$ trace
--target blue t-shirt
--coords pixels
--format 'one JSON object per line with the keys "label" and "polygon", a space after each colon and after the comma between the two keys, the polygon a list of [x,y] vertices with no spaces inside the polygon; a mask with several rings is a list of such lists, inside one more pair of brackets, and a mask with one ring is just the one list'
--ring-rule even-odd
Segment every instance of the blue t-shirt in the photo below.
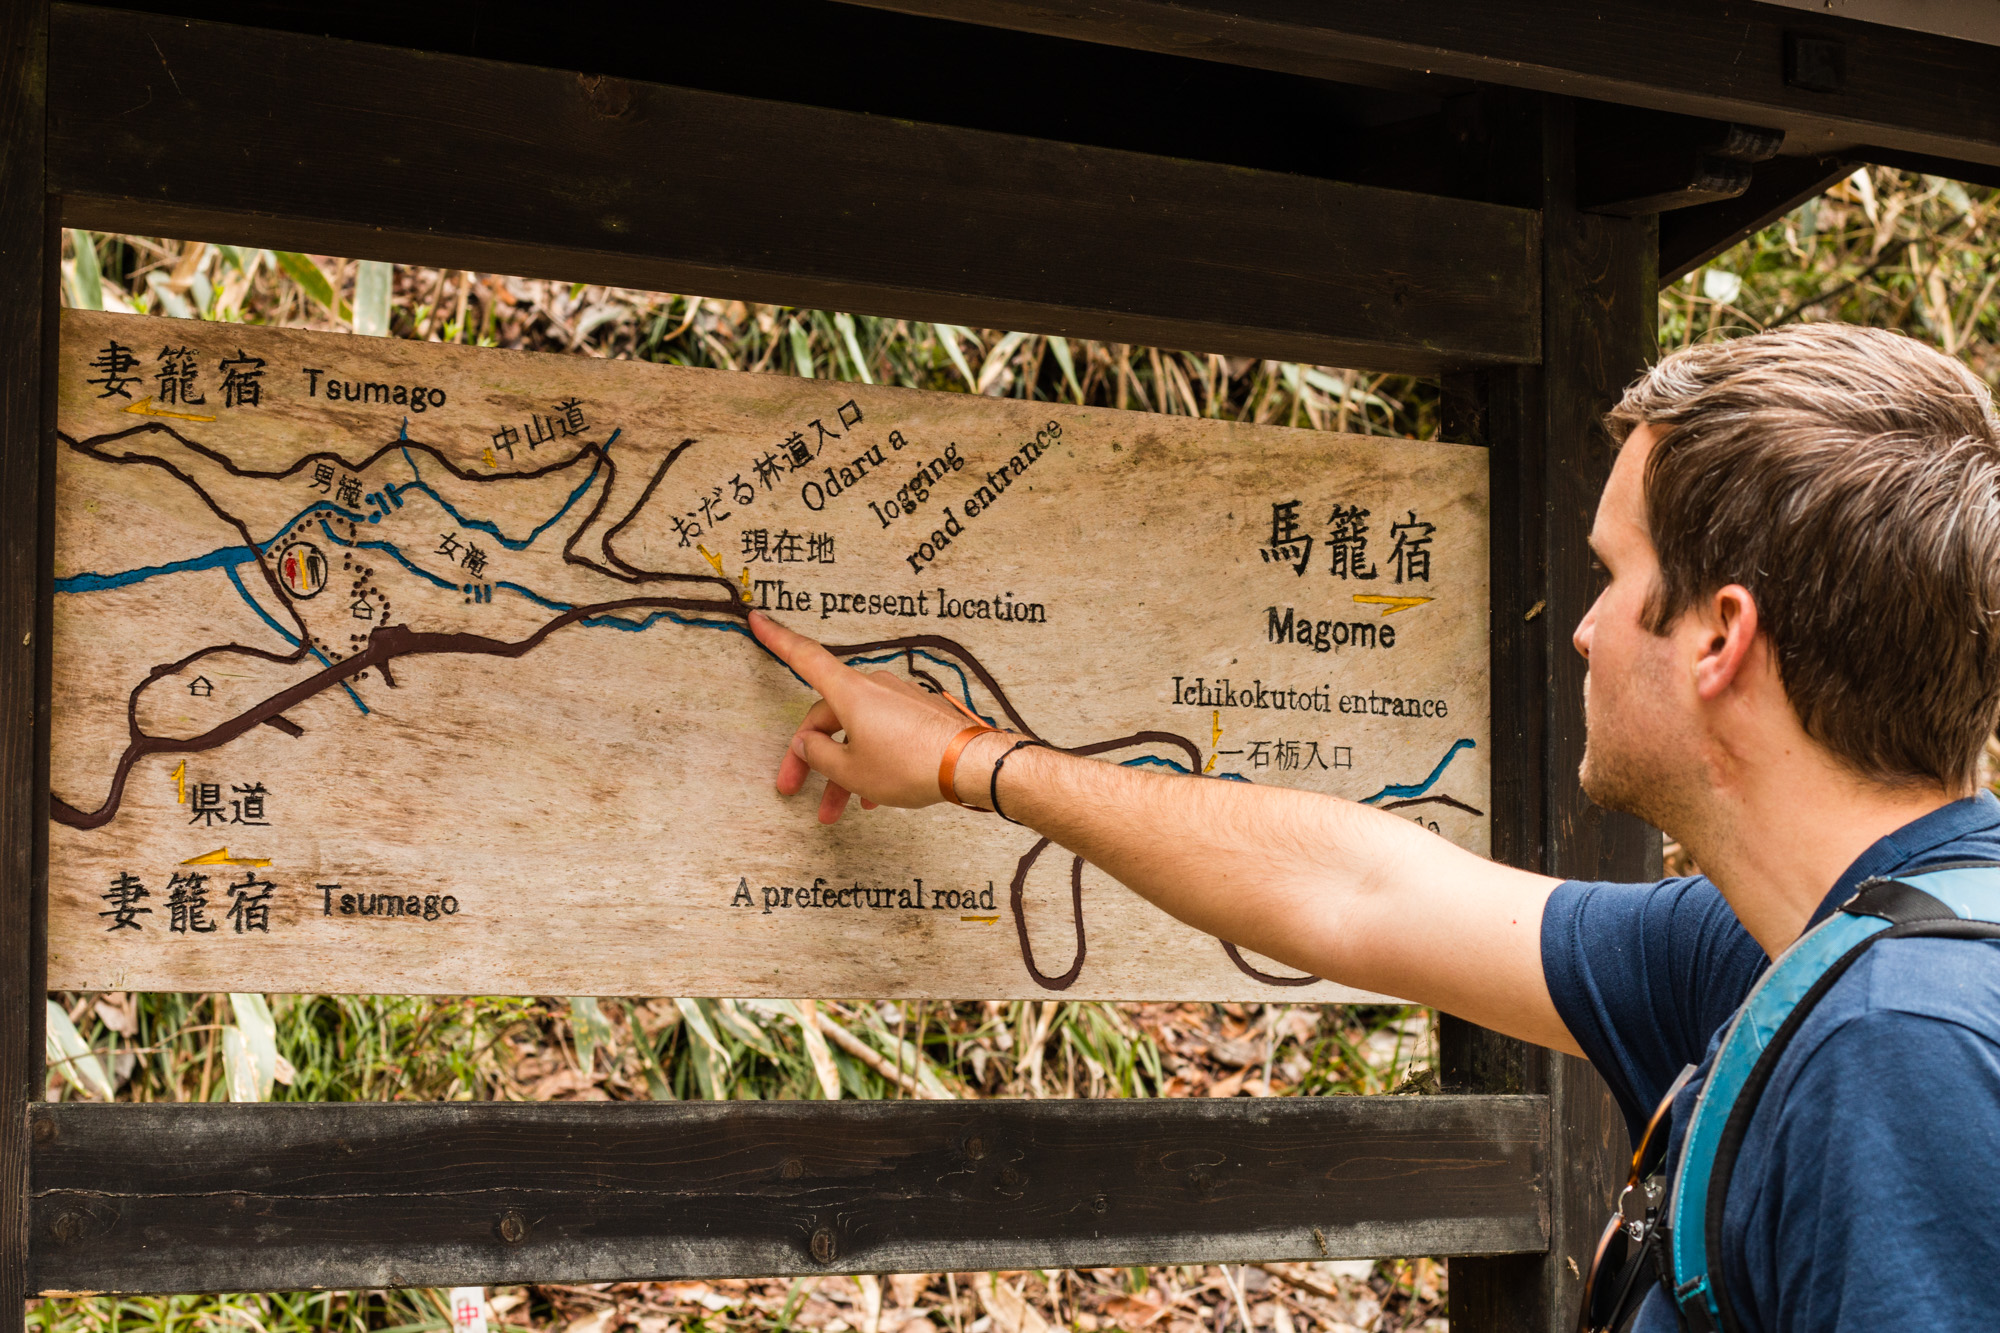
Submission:
{"label": "blue t-shirt", "polygon": [[[1892,1328],[2000,1329],[2000,941],[1900,939],[1875,945],[1826,993],[1783,1056],[1753,1115],[1727,1194],[1720,1273],[1746,1328],[1761,1333]],[[1723,1030],[1768,961],[1706,877],[1647,884],[1564,882],[1549,899],[1542,927],[1542,957],[1552,997],[1569,1030],[1610,1085],[1635,1136],[1683,1066],[1702,1066],[1673,1108],[1671,1164]],[[2000,861],[2000,801],[1984,792],[1925,815],[1868,848],[1833,885],[1811,922],[1830,916],[1864,879],[1956,861]],[[1672,1333],[1678,1322],[1657,1284],[1632,1327],[1640,1333]]]}

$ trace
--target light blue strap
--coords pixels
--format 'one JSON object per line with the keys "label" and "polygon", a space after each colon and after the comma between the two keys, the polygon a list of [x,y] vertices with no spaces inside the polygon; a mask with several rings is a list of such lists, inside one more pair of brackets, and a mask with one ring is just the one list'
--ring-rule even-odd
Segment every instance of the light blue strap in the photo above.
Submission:
{"label": "light blue strap", "polygon": [[[1709,1324],[1720,1328],[1720,1312],[1713,1294],[1713,1264],[1707,1252],[1706,1222],[1714,1161],[1729,1115],[1756,1063],[1788,1016],[1829,967],[1856,945],[1890,927],[1883,918],[1837,912],[1782,953],[1742,1005],[1722,1043],[1700,1095],[1682,1149],[1671,1197],[1671,1254],[1676,1299],[1684,1309],[1696,1301],[1706,1308]],[[1961,918],[2000,923],[2000,866],[1980,866],[1939,870],[1893,877],[1938,898]]]}
{"label": "light blue strap", "polygon": [[1681,1153],[1671,1202],[1671,1251],[1677,1299],[1684,1305],[1698,1298],[1708,1306],[1711,1321],[1719,1326],[1706,1247],[1705,1223],[1713,1163],[1729,1113],[1763,1050],[1797,1003],[1833,962],[1856,944],[1890,926],[1886,920],[1838,913],[1796,941],[1770,968],[1738,1012],[1720,1048],[1699,1097]]}
{"label": "light blue strap", "polygon": [[1934,870],[1917,874],[1892,876],[1897,880],[1921,889],[1937,898],[1963,919],[2000,923],[2000,867],[1982,865]]}

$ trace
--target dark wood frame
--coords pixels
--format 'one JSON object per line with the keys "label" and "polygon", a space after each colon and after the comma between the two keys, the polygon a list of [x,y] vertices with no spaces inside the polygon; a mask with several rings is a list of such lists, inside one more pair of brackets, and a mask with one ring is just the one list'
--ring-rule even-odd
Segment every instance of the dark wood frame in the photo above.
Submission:
{"label": "dark wood frame", "polygon": [[[1440,375],[1452,435],[1492,450],[1495,855],[1564,876],[1643,878],[1658,874],[1658,835],[1585,803],[1572,779],[1582,744],[1581,664],[1565,640],[1589,598],[1582,544],[1610,456],[1595,419],[1652,353],[1656,284],[1708,259],[1861,161],[1900,159],[1976,177],[2000,166],[1994,47],[1720,0],[1416,0],[1389,8],[1363,0],[882,0],[857,8],[784,0],[829,31],[972,50],[1008,29],[1013,57],[1124,71],[1134,89],[1232,66],[1235,91],[1301,75],[1442,107],[1329,166],[1285,149],[1252,163],[1119,137],[1099,119],[1062,134],[951,105],[771,98],[661,75],[630,52],[565,63],[496,19],[476,50],[439,38],[422,50],[313,35],[295,9],[258,0],[161,0],[153,14],[19,0],[0,7],[0,1094],[0,1309],[45,1289],[201,1290],[1426,1254],[1452,1256],[1452,1318],[1464,1330],[1565,1328],[1626,1138],[1606,1088],[1585,1065],[1446,1020],[1443,1096],[1230,1102],[529,1106],[42,1106],[53,349],[59,225],[170,235]],[[1636,109],[1678,146],[1609,173],[1577,135],[1579,96]],[[1782,132],[1811,151],[1717,170],[1703,145],[1736,123]],[[1802,87],[1793,57],[1802,38],[1845,50],[1844,85]],[[355,6],[433,33],[453,7]],[[1660,220],[1630,201],[1688,201]],[[1427,167],[1414,177],[1395,164],[1415,143]]]}

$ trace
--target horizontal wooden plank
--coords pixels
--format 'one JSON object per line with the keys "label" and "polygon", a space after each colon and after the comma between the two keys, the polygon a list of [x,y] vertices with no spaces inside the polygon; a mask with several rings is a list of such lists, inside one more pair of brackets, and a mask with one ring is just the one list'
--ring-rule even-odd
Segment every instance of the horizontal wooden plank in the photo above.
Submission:
{"label": "horizontal wooden plank", "polygon": [[1532,362],[1538,355],[1538,218],[1527,210],[682,88],[246,28],[62,4],[51,31],[49,176],[68,225],[191,237],[1269,357],[1422,371],[1455,365]]}
{"label": "horizontal wooden plank", "polygon": [[37,1290],[181,1291],[372,1287],[869,1271],[922,1271],[1539,1251],[1544,1245],[1545,1100],[1532,1095],[1176,1101],[505,1104],[45,1105],[32,1110],[32,1278]]}
{"label": "horizontal wooden plank", "polygon": [[[1868,144],[1982,163],[2000,163],[2000,104],[1990,94],[2000,76],[2000,47],[1737,0],[1409,0],[1389,6],[1370,0],[849,0],[867,7],[1332,78],[1356,61],[1786,130],[1795,150],[1822,154]],[[1801,73],[1787,43],[1794,37],[1833,44],[1838,53]]]}

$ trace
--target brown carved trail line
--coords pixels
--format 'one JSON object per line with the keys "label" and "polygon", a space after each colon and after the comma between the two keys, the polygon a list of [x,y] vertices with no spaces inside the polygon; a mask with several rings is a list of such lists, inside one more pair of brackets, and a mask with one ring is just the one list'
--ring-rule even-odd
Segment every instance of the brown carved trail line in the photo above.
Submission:
{"label": "brown carved trail line", "polygon": [[[62,435],[69,447],[106,463],[157,466],[176,478],[243,538],[272,592],[289,611],[299,632],[299,647],[289,655],[234,644],[210,646],[177,662],[156,666],[128,697],[129,744],[119,760],[107,798],[95,811],[82,812],[51,793],[51,818],[80,830],[100,827],[116,817],[130,772],[140,758],[157,753],[198,753],[222,746],[261,724],[298,734],[283,713],[373,667],[393,683],[390,663],[399,657],[454,653],[519,658],[568,624],[621,611],[680,610],[748,621],[736,586],[717,576],[643,570],[615,552],[611,542],[639,516],[673,466],[697,440],[684,439],[664,457],[633,504],[597,541],[606,565],[575,552],[575,544],[601,518],[615,487],[618,469],[606,446],[585,441],[572,456],[534,471],[478,473],[459,467],[432,446],[404,437],[386,444],[356,464],[335,451],[311,452],[284,469],[249,469],[162,422],[150,422],[81,441]],[[593,458],[592,475],[603,472],[603,483],[594,504],[561,547],[564,561],[628,584],[670,583],[718,585],[726,602],[677,597],[634,597],[576,607],[557,615],[525,639],[505,641],[474,634],[416,631],[405,624],[375,629],[366,648],[283,690],[199,736],[184,739],[147,735],[137,727],[137,703],[146,686],[210,654],[235,651],[288,665],[305,659],[312,637],[244,522],[223,508],[198,481],[164,458],[111,452],[105,446],[146,433],[163,434],[237,478],[282,481],[323,460],[360,474],[396,449],[421,451],[456,479],[477,484],[539,479]],[[1058,991],[1073,985],[1085,962],[1086,938],[1082,907],[1082,857],[1073,857],[1069,876],[1076,950],[1072,965],[1061,974],[1043,974],[1034,960],[1025,918],[1025,880],[1049,841],[1043,838],[1019,861],[1012,882],[1011,903],[1024,964],[1039,986]],[[919,634],[828,648],[839,658],[874,652],[928,649],[951,655],[985,686],[1017,730],[1040,739],[992,672],[966,646],[944,635]],[[1200,776],[1200,750],[1192,740],[1171,732],[1147,731],[1064,749],[1083,757],[1152,744],[1174,747],[1187,756],[1191,775]],[[1253,979],[1276,986],[1304,986],[1319,978],[1274,976],[1250,966],[1233,944],[1220,942],[1233,963]]]}
{"label": "brown carved trail line", "polygon": [[[849,645],[827,645],[827,651],[840,658],[885,651],[909,651],[918,648],[929,648],[947,653],[956,658],[987,688],[1015,728],[1026,736],[1044,740],[1026,721],[991,671],[964,645],[946,636],[924,634],[898,637]],[[1170,745],[1178,748],[1189,757],[1191,772],[1198,774],[1201,764],[1199,748],[1191,740],[1177,734],[1160,731],[1144,731],[1128,736],[1072,747],[1059,747],[1072,754],[1088,756],[1150,743]]]}
{"label": "brown carved trail line", "polygon": [[[1058,974],[1045,973],[1036,962],[1026,918],[1026,883],[1028,875],[1052,841],[1043,836],[1019,859],[1010,883],[1010,904],[1022,959],[1032,979],[1045,990],[1066,991],[1079,977],[1087,955],[1087,933],[1083,916],[1082,855],[1072,855],[1070,899],[1076,950],[1070,967]],[[1120,738],[1066,749],[1066,753],[1088,756],[1151,744],[1177,745],[1191,757],[1190,776],[1199,777],[1199,751],[1192,742],[1174,733],[1146,731]],[[1324,980],[1313,974],[1288,976],[1265,972],[1249,963],[1235,943],[1217,939],[1228,958],[1241,973],[1263,984],[1279,987],[1302,987]]]}
{"label": "brown carved trail line", "polygon": [[[674,464],[697,441],[691,437],[684,440],[664,457],[638,498],[622,518],[605,531],[599,541],[599,549],[607,559],[633,581],[647,581],[659,576],[632,565],[617,554],[611,543],[638,515],[647,504]],[[565,546],[565,557],[569,556],[575,538],[588,528],[609,498],[613,482],[608,479],[602,496],[589,517]],[[732,597],[737,595],[733,585],[730,589]]]}
{"label": "brown carved trail line", "polygon": [[[387,443],[357,464],[332,451],[312,452],[284,469],[250,469],[160,421],[79,440],[62,433],[58,438],[81,454],[115,465],[133,464],[160,468],[189,489],[252,550],[268,588],[291,615],[299,644],[289,655],[237,644],[212,645],[175,662],[156,665],[127,697],[128,745],[117,763],[108,797],[96,810],[84,813],[51,792],[51,818],[83,830],[102,826],[116,816],[130,771],[139,758],[152,753],[201,752],[229,742],[255,726],[279,719],[286,710],[376,664],[392,682],[388,664],[397,655],[460,651],[519,657],[564,624],[621,608],[684,609],[744,617],[734,586],[712,576],[633,571],[628,576],[605,570],[571,551],[576,539],[601,512],[615,480],[615,467],[604,447],[588,441],[569,457],[534,471],[480,474],[458,467],[433,447],[406,437]],[[607,475],[596,505],[562,550],[565,560],[631,582],[715,583],[726,589],[727,604],[676,598],[639,598],[580,607],[558,615],[526,640],[509,643],[468,634],[423,634],[398,625],[374,631],[367,649],[291,686],[197,738],[181,739],[151,736],[140,729],[137,719],[138,700],[149,685],[215,653],[237,652],[290,666],[306,659],[312,635],[264,558],[263,548],[242,519],[225,509],[202,484],[168,459],[113,450],[106,446],[143,434],[164,435],[233,476],[253,480],[281,480],[298,474],[315,460],[330,461],[359,474],[396,449],[421,451],[457,479],[479,483],[540,478],[594,456],[593,474],[602,469]],[[671,452],[640,499],[642,505],[668,468],[694,441],[690,438]],[[638,505],[612,531],[629,523]]]}
{"label": "brown carved trail line", "polygon": [[370,667],[383,667],[397,657],[451,653],[517,658],[532,650],[557,629],[584,619],[627,610],[683,610],[700,613],[746,615],[738,608],[690,598],[640,597],[576,607],[553,618],[528,637],[510,642],[473,634],[413,631],[406,624],[380,628],[371,633],[366,649],[282,690],[205,733],[189,738],[137,736],[121,757],[108,799],[95,812],[81,812],[52,795],[51,816],[72,827],[87,829],[101,826],[115,816],[130,769],[139,758],[156,753],[197,753],[214,749]]}
{"label": "brown carved trail line", "polygon": [[[335,451],[317,451],[303,455],[292,466],[275,469],[254,469],[242,467],[224,453],[196,441],[165,422],[153,421],[117,431],[92,436],[80,443],[66,435],[61,437],[73,447],[109,462],[137,462],[143,459],[117,458],[95,453],[96,448],[140,434],[167,434],[190,451],[204,457],[234,477],[256,480],[282,480],[300,473],[311,463],[324,460],[356,473],[363,472],[394,450],[412,449],[429,455],[437,464],[459,480],[476,483],[538,479],[568,467],[584,457],[608,458],[605,447],[589,440],[582,443],[575,454],[537,470],[478,473],[457,466],[432,446],[404,437],[388,442],[356,464]],[[200,488],[190,481],[189,485],[200,492]]]}
{"label": "brown carved trail line", "polygon": [[1484,817],[1484,812],[1459,799],[1446,795],[1431,795],[1423,797],[1404,799],[1386,803],[1376,808],[1384,810],[1393,810],[1430,804],[1438,804],[1457,809],[1477,817]]}

